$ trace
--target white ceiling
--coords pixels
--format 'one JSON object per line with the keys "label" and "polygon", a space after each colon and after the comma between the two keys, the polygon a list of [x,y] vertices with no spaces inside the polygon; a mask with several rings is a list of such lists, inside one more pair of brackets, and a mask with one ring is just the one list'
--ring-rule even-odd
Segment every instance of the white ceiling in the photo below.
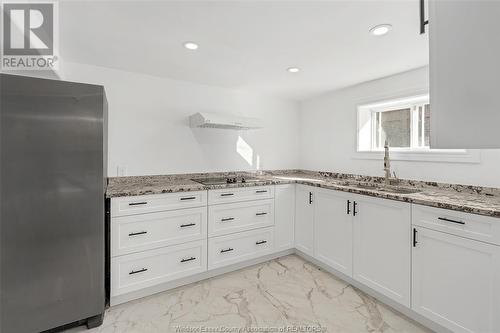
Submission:
{"label": "white ceiling", "polygon": [[[69,1],[60,3],[60,47],[63,60],[120,69],[216,86],[245,89],[297,100],[301,100],[328,91],[423,66],[428,63],[428,35],[418,35],[418,0],[352,1]],[[371,36],[368,31],[371,27],[383,23],[393,24],[393,30],[384,37]],[[184,41],[196,41],[201,47],[196,51],[189,51],[183,48]],[[285,69],[297,65],[302,71],[297,74],[290,74]]]}

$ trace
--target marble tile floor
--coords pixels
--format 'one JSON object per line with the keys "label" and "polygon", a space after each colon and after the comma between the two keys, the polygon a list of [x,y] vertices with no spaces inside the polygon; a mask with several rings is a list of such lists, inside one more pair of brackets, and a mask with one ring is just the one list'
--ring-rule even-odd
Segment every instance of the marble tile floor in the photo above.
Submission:
{"label": "marble tile floor", "polygon": [[84,327],[74,328],[65,332],[112,333],[223,332],[284,332],[342,332],[350,333],[379,332],[394,332],[417,333],[430,331],[325,271],[295,255],[290,255],[281,258],[141,299],[110,308],[107,312],[102,327],[87,331]]}

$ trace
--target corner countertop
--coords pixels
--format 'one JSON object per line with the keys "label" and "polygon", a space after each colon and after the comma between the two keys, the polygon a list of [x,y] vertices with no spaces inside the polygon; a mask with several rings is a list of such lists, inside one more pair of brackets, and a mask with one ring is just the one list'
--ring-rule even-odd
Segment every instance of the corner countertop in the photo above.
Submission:
{"label": "corner countertop", "polygon": [[[375,197],[435,207],[500,218],[500,189],[474,186],[405,180],[401,180],[400,187],[420,189],[420,192],[407,194],[387,192],[380,189],[384,178],[325,172],[317,172],[301,170],[283,170],[281,171],[270,171],[260,175],[252,174],[247,172],[196,174],[120,177],[110,178],[106,195],[108,198],[191,191],[196,191],[227,188],[285,184],[296,183]],[[257,181],[243,184],[227,184],[208,186],[201,184],[191,179],[210,177],[225,177],[231,175],[242,175],[258,179]],[[368,188],[358,188],[358,184],[364,184]]]}

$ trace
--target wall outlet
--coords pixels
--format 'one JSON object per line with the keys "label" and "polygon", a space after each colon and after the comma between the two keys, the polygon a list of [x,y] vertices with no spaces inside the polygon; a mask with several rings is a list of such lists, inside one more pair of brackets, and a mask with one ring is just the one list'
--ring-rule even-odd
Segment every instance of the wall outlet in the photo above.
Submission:
{"label": "wall outlet", "polygon": [[117,175],[118,177],[122,177],[127,175],[127,166],[123,166],[119,165],[118,167],[117,165]]}

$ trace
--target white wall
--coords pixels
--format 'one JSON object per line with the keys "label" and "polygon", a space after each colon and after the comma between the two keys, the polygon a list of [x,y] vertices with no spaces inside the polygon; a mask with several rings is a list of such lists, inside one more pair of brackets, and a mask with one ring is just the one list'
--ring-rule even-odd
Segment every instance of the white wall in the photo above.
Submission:
{"label": "white wall", "polygon": [[[294,168],[298,167],[298,103],[249,94],[245,92],[195,84],[128,72],[73,63],[63,63],[60,77],[65,80],[105,85],[109,106],[109,176],[116,176],[118,166],[126,167],[127,171],[126,175],[140,175],[245,170]],[[264,128],[259,130],[239,131],[214,129],[191,129],[188,125],[188,115],[201,111],[211,111],[258,117],[264,120]]]}
{"label": "white wall", "polygon": [[[368,82],[333,92],[302,102],[300,116],[301,136],[300,159],[300,167],[306,169],[350,173],[377,176],[383,176],[383,160],[361,159],[356,158],[357,122],[357,105],[383,100],[393,97],[410,96],[414,93],[428,90],[428,67],[415,70],[378,80]],[[392,166],[400,178],[500,187],[500,150],[481,150],[481,163],[449,163],[437,162],[393,161]]]}

